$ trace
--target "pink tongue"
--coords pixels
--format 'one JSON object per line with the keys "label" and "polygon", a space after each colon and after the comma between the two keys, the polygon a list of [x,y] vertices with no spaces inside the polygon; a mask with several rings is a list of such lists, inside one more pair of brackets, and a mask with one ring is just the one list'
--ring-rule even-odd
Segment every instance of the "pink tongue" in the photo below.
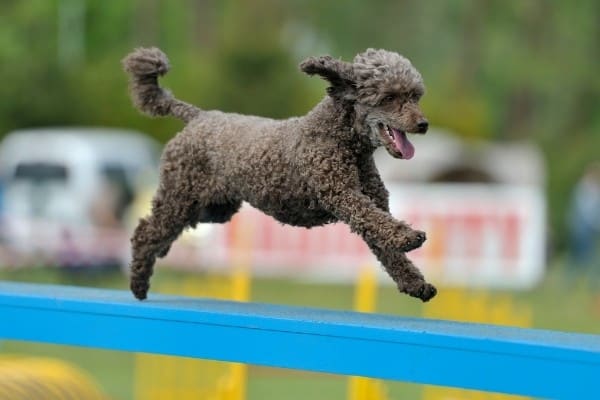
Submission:
{"label": "pink tongue", "polygon": [[414,155],[415,149],[408,139],[405,132],[399,131],[393,128],[391,128],[394,138],[394,144],[397,150],[402,154],[402,158],[407,159],[411,159]]}

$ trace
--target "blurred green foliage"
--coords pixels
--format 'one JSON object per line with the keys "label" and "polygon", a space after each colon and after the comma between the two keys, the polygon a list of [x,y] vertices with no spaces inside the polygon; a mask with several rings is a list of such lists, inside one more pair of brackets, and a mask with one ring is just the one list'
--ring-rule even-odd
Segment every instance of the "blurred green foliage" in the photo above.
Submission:
{"label": "blurred green foliage", "polygon": [[158,45],[169,55],[174,71],[164,79],[164,85],[171,87],[178,97],[205,107],[276,117],[304,114],[323,94],[324,83],[299,74],[296,65],[305,56],[327,53],[348,59],[368,47],[379,47],[397,51],[409,57],[424,76],[428,89],[422,105],[434,125],[446,127],[469,139],[531,139],[540,145],[547,158],[551,225],[559,242],[564,239],[564,217],[570,190],[585,164],[600,157],[600,140],[600,2],[592,0],[573,2],[477,0],[419,1],[327,1],[223,0],[129,0],[108,2],[77,0],[3,0],[0,4],[0,66],[2,74],[2,99],[0,103],[0,136],[15,128],[54,125],[94,125],[134,127],[165,141],[182,126],[177,120],[142,118],[130,105],[119,60],[135,46]]}

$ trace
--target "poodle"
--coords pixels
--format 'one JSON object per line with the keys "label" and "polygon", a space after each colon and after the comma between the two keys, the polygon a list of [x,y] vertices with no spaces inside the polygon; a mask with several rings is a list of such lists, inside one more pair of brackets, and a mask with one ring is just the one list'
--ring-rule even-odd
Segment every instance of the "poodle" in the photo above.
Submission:
{"label": "poodle", "polygon": [[155,259],[167,255],[171,244],[185,228],[201,223],[226,223],[237,212],[244,200],[281,223],[308,228],[341,221],[349,225],[352,231],[360,235],[397,285],[399,291],[427,302],[437,294],[436,288],[427,282],[405,253],[421,246],[426,238],[425,234],[392,217],[389,211],[388,193],[378,173],[373,157],[376,148],[383,146],[392,157],[409,160],[416,151],[405,133],[425,134],[429,124],[417,104],[425,89],[421,75],[405,57],[393,52],[371,49],[357,55],[351,63],[327,56],[311,57],[300,63],[300,70],[309,75],[318,75],[328,81],[327,95],[306,115],[282,120],[205,110],[177,99],[168,91],[158,86],[158,77],[170,70],[166,54],[156,48],[138,48],[123,59],[122,63],[130,78],[130,93],[137,108],[150,116],[173,116],[186,123],[185,128],[166,144],[161,159],[159,187],[154,195],[151,214],[140,220],[132,236],[131,289],[137,299],[146,299]]}

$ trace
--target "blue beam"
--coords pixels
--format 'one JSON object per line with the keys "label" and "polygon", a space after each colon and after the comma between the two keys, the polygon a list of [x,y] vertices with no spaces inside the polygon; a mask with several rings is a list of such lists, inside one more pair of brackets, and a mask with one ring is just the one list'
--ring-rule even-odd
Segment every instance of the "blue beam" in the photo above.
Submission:
{"label": "blue beam", "polygon": [[129,292],[42,284],[0,283],[0,338],[53,343],[136,352],[157,353],[350,375],[355,375],[551,398],[587,398],[598,391],[600,376],[600,336],[369,314],[157,295],[144,302],[135,301]]}

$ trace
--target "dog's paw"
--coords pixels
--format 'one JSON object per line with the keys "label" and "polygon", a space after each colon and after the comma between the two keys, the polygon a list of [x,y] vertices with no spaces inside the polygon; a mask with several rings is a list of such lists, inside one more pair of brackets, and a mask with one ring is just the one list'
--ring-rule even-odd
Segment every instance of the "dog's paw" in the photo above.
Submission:
{"label": "dog's paw", "polygon": [[436,296],[437,292],[437,289],[432,285],[428,283],[425,283],[422,287],[420,291],[420,293],[417,297],[421,299],[423,302],[427,302],[431,299]]}
{"label": "dog's paw", "polygon": [[426,236],[425,232],[416,230],[409,230],[403,234],[402,241],[400,248],[400,250],[404,252],[408,252],[415,249],[420,247],[426,241]]}
{"label": "dog's paw", "polygon": [[432,285],[428,283],[424,282],[422,284],[417,286],[413,289],[405,291],[409,296],[421,299],[424,303],[435,297],[437,293],[437,289]]}
{"label": "dog's paw", "polygon": [[138,279],[132,278],[130,282],[130,288],[135,297],[139,300],[143,300],[146,299],[147,295],[150,286],[147,279]]}

